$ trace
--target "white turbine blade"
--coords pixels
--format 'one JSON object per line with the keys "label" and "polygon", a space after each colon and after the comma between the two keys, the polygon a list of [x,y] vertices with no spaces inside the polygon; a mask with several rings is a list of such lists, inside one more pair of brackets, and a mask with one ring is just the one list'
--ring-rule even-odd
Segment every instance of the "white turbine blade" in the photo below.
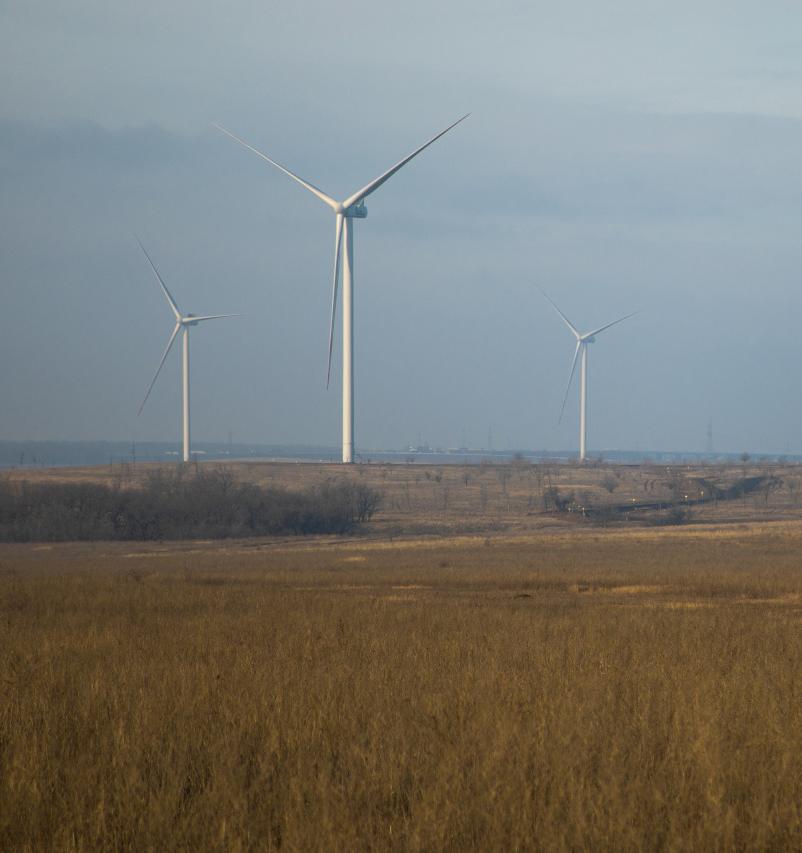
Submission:
{"label": "white turbine blade", "polygon": [[343,203],[343,208],[347,208],[362,200],[376,190],[407,163],[470,115],[470,113],[464,116],[442,131],[437,134],[417,149],[381,175],[357,192],[348,198]]}
{"label": "white turbine blade", "polygon": [[578,339],[573,359],[569,378],[561,408],[560,415],[558,419],[558,423],[560,422],[563,415],[568,395],[574,374],[577,360],[582,343]]}
{"label": "white turbine blade", "polygon": [[603,331],[633,316],[640,312],[633,312],[629,314],[603,326],[583,336],[586,339],[594,336],[599,334]]}
{"label": "white turbine blade", "polygon": [[176,324],[170,337],[156,372],[148,388],[145,396],[138,412],[139,415],[143,409],[148,398],[161,370],[171,349],[177,335],[181,327],[180,322]]}
{"label": "white turbine blade", "polygon": [[545,297],[563,320],[578,340],[582,337],[581,333],[578,331],[563,313],[552,299],[540,288],[539,288],[544,297]]}
{"label": "white turbine blade", "polygon": [[175,301],[170,293],[148,253],[137,236],[137,242],[138,242],[161,286],[163,292],[169,304],[175,315],[176,319],[180,319],[181,315],[180,311]]}
{"label": "white turbine blade", "polygon": [[188,319],[192,322],[198,322],[222,318],[235,317],[244,316],[238,312],[234,314],[211,315],[195,316],[184,319]]}
{"label": "white turbine blade", "polygon": [[334,269],[333,277],[330,330],[329,334],[327,380],[326,387],[329,388],[331,370],[333,341],[338,289],[340,257],[341,253],[341,241],[344,215],[337,213],[336,218]]}
{"label": "white turbine blade", "polygon": [[338,208],[338,203],[332,198],[315,186],[272,159],[260,151],[232,133],[222,126],[215,123],[214,126],[234,140],[283,172],[316,196],[334,210]]}

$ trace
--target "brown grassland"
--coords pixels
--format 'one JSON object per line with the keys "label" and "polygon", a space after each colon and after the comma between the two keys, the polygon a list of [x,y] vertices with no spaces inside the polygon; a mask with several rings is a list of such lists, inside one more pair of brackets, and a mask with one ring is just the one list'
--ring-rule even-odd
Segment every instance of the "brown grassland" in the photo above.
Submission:
{"label": "brown grassland", "polygon": [[[542,510],[547,487],[573,492],[575,507],[677,493],[676,473],[655,467],[531,470],[537,466],[433,467],[361,465],[349,473],[384,489],[385,507],[359,536],[213,542],[10,544],[0,545],[0,850],[171,849],[399,850],[588,849],[621,850],[799,849],[802,845],[802,519],[796,468],[774,469],[772,488],[693,510],[693,524],[676,527],[589,524],[583,514]],[[287,484],[343,475],[334,466],[234,465],[238,476]],[[681,489],[743,475],[735,471],[683,471]],[[64,480],[120,477],[113,469],[39,473]]]}

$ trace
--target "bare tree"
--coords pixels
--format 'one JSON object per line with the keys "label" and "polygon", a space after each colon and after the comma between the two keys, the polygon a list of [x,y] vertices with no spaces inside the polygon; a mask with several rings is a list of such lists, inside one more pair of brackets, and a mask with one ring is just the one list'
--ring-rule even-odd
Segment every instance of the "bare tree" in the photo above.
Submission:
{"label": "bare tree", "polygon": [[506,497],[507,493],[507,487],[511,474],[511,470],[509,466],[505,465],[501,465],[496,470],[497,477],[502,489],[502,492]]}
{"label": "bare tree", "polygon": [[609,493],[612,494],[619,484],[619,481],[613,472],[609,472],[602,477],[601,482],[602,487]]}

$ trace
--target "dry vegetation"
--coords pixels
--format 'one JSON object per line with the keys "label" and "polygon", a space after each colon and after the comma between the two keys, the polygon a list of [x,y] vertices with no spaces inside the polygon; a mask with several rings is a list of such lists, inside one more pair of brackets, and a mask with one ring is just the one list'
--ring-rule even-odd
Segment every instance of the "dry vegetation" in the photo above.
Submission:
{"label": "dry vegetation", "polygon": [[0,545],[0,849],[86,849],[488,850],[493,849],[798,849],[802,830],[802,523],[777,522],[721,528],[601,529],[584,526],[540,532],[389,541],[388,537],[145,545],[106,544]]}
{"label": "dry vegetation", "polygon": [[[383,536],[528,531],[592,525],[687,523],[726,523],[801,518],[802,514],[802,466],[753,461],[732,465],[640,465],[531,463],[521,459],[505,463],[473,465],[365,464],[345,468],[341,465],[282,462],[203,463],[199,470],[222,471],[236,480],[265,488],[277,487],[302,491],[350,481],[382,492],[381,512],[369,527],[374,534]],[[4,476],[12,482],[102,483],[123,488],[143,487],[155,472],[176,467],[142,463],[83,468],[9,470]],[[740,491],[740,483],[746,483],[747,492]]]}
{"label": "dry vegetation", "polygon": [[104,540],[219,539],[294,534],[349,533],[372,516],[381,501],[381,493],[361,483],[343,479],[300,491],[273,486],[263,487],[239,478],[220,468],[194,470],[174,467],[147,471],[142,481],[125,488],[118,482],[54,481],[40,480],[36,482],[0,480],[0,542]]}

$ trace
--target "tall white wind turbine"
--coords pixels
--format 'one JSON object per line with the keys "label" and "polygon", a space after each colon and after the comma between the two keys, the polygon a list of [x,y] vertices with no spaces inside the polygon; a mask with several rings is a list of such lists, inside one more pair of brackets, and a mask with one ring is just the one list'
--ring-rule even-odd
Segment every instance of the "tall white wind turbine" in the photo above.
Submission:
{"label": "tall white wind turbine", "polygon": [[198,316],[191,314],[182,314],[152,260],[139,239],[136,239],[160,285],[163,293],[175,317],[176,322],[155,374],[151,381],[138,412],[140,415],[180,330],[183,334],[182,343],[182,423],[183,457],[184,463],[190,461],[190,415],[189,392],[189,329],[204,321],[228,317],[239,316],[235,314],[211,315]]}
{"label": "tall white wind turbine", "polygon": [[366,219],[368,211],[363,201],[412,159],[466,118],[468,114],[437,134],[410,154],[356,192],[339,202],[218,124],[217,128],[237,142],[247,148],[294,180],[326,204],[335,213],[335,247],[330,325],[328,350],[327,388],[330,380],[334,327],[336,313],[341,247],[345,242],[345,252],[343,268],[343,368],[342,463],[354,462],[355,443],[354,426],[354,370],[353,293],[354,265],[352,219]]}
{"label": "tall white wind turbine", "polygon": [[562,417],[578,359],[580,359],[580,446],[579,461],[585,461],[587,452],[587,366],[588,354],[587,347],[594,342],[597,335],[609,328],[633,316],[637,311],[629,314],[590,332],[583,334],[573,325],[549,296],[542,289],[541,291],[571,331],[576,340],[576,345],[567,386],[561,408],[559,421]]}

